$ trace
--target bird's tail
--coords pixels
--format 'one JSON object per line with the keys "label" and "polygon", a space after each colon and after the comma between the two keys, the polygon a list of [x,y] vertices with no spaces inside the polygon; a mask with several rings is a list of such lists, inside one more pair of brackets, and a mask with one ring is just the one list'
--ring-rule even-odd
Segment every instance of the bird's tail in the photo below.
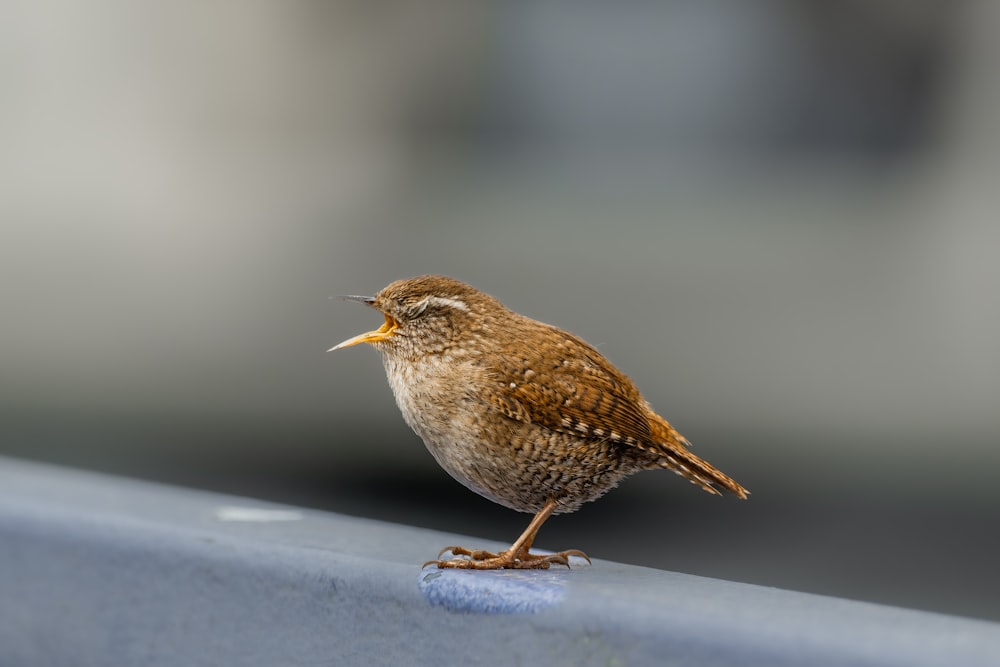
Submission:
{"label": "bird's tail", "polygon": [[750,493],[744,487],[706,461],[692,453],[688,448],[690,443],[665,420],[658,417],[650,420],[651,431],[655,444],[649,447],[642,447],[647,451],[660,457],[655,466],[673,471],[710,493],[721,495],[721,490],[727,491],[745,500]]}

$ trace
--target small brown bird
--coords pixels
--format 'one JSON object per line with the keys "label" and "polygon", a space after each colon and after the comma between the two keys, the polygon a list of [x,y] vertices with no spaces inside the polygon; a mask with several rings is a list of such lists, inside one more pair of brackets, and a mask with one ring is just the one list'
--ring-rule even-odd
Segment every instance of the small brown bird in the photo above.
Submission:
{"label": "small brown bird", "polygon": [[406,423],[421,437],[431,454],[450,475],[476,493],[511,509],[536,514],[527,528],[508,550],[496,553],[453,546],[443,549],[437,559],[450,551],[453,559],[429,561],[441,568],[501,569],[547,569],[552,563],[568,565],[570,556],[588,557],[576,549],[549,555],[529,552],[539,528],[550,515],[571,512],[611,490],[625,477],[642,470],[666,468],[713,494],[722,489],[745,499],[749,493],[739,484],[688,450],[689,442],[649,406],[632,382],[594,348],[571,333],[513,312],[492,297],[456,279],[433,275],[395,281],[372,297],[346,296],[381,311],[386,321],[379,329],[348,339],[329,351],[368,342],[381,352],[388,379]]}

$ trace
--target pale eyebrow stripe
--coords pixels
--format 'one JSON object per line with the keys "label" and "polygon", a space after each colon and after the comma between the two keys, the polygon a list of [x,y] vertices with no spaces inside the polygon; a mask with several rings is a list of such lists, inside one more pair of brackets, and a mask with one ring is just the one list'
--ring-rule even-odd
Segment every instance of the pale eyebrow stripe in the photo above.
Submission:
{"label": "pale eyebrow stripe", "polygon": [[428,296],[425,301],[430,305],[445,306],[468,312],[469,309],[466,303],[460,299],[435,296]]}

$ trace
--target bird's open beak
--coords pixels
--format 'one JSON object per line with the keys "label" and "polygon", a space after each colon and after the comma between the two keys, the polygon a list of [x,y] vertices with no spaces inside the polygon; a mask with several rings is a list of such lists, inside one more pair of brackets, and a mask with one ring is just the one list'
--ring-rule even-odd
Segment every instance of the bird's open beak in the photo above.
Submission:
{"label": "bird's open beak", "polygon": [[[362,343],[373,343],[387,338],[394,335],[399,326],[398,322],[387,314],[384,314],[385,320],[384,324],[377,330],[364,333],[344,341],[327,350],[332,351]],[[375,301],[374,297],[352,296],[344,296],[343,298],[349,300],[358,301],[367,305],[373,305]]]}

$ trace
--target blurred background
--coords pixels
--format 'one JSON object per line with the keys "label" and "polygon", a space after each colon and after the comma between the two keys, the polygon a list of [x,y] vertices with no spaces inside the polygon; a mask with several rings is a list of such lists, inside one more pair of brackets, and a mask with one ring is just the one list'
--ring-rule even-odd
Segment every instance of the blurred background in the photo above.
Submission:
{"label": "blurred background", "polygon": [[942,0],[571,2],[425,1],[24,2],[0,0],[0,454],[240,494],[509,542],[529,519],[471,494],[440,470],[398,414],[375,351],[358,347],[326,355],[331,345],[381,323],[377,314],[330,296],[373,293],[393,279],[431,272],[453,275],[497,296],[513,309],[577,332],[633,377],[651,403],[693,441],[695,450],[752,490],[749,502],[709,497],[668,473],[643,473],[591,506],[545,525],[539,546],[583,549],[592,556],[733,580],[1000,620],[1000,484],[1000,180],[1000,2]]}

